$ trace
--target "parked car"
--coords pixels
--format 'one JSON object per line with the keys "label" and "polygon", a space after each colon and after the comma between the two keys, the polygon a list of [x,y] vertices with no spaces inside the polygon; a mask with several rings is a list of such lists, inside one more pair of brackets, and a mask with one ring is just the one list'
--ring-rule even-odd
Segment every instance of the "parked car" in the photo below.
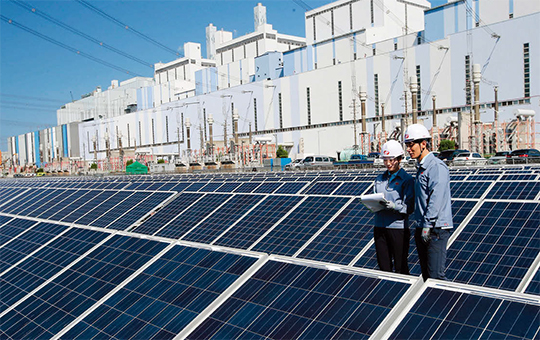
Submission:
{"label": "parked car", "polygon": [[368,154],[367,159],[367,160],[372,161],[373,161],[373,165],[376,167],[381,166],[381,167],[385,165],[384,164],[383,160],[380,156],[380,153],[378,152],[372,152]]}
{"label": "parked car", "polygon": [[456,150],[445,150],[439,153],[438,158],[444,161],[448,164],[452,164],[454,157],[462,153],[466,153],[471,151],[464,149],[458,149]]}
{"label": "parked car", "polygon": [[[303,159],[299,162],[294,165],[294,168],[291,168],[291,170],[300,169],[298,170],[314,169],[318,169],[323,168],[332,167],[333,165],[332,157],[320,155],[316,155],[314,156],[308,156]],[[288,165],[292,163],[290,163],[286,165],[286,170]]]}
{"label": "parked car", "polygon": [[289,163],[285,165],[285,170],[295,170],[299,169],[300,163],[304,160],[302,159],[296,159],[290,163]]}
{"label": "parked car", "polygon": [[466,153],[461,153],[457,155],[457,156],[453,158],[453,164],[456,165],[486,165],[487,163],[487,159],[483,157],[479,154],[478,153],[464,152]]}
{"label": "parked car", "polygon": [[540,162],[540,152],[536,149],[519,149],[513,151],[507,155],[506,163],[511,164],[516,164],[533,162],[538,163]]}
{"label": "parked car", "polygon": [[510,151],[503,151],[499,152],[496,152],[495,155],[489,158],[488,161],[489,164],[505,164],[506,162],[506,158]]}
{"label": "parked car", "polygon": [[417,163],[417,161],[409,156],[405,156],[407,157],[403,157],[400,163],[401,167],[415,167]]}

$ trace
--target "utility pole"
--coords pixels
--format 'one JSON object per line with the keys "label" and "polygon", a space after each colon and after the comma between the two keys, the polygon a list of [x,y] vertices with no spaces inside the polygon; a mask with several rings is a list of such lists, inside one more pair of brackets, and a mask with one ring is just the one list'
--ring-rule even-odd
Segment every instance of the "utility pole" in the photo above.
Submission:
{"label": "utility pole", "polygon": [[381,140],[381,144],[382,144],[386,143],[386,139],[385,120],[385,104],[383,103],[381,103],[381,127],[382,131]]}
{"label": "utility pole", "polygon": [[214,157],[214,150],[213,131],[213,122],[214,124],[213,115],[211,114],[209,114],[207,120],[209,127],[210,148],[210,154],[212,161],[214,160],[213,155]]}
{"label": "utility pole", "polygon": [[499,112],[498,93],[498,86],[494,86],[494,120],[495,140],[495,152],[499,152],[499,146],[500,140],[499,142],[500,135],[499,137],[498,117]]}
{"label": "utility pole", "polygon": [[190,162],[191,154],[191,145],[190,126],[191,128],[190,118],[188,117],[186,117],[185,122],[186,133],[187,145],[187,154],[188,162]]}
{"label": "utility pole", "polygon": [[354,144],[353,146],[355,154],[358,154],[358,150],[357,131],[357,124],[356,99],[354,96],[352,100],[353,118],[353,122],[354,140]]}
{"label": "utility pole", "polygon": [[474,124],[475,130],[473,138],[474,144],[472,150],[474,152],[480,152],[480,145],[479,140],[481,135],[480,126],[481,128],[480,114],[479,107],[480,109],[479,98],[479,84],[481,80],[481,68],[480,64],[473,64],[473,73],[474,95]]}
{"label": "utility pole", "polygon": [[362,153],[365,155],[369,154],[368,153],[367,143],[368,144],[367,138],[368,134],[367,130],[366,113],[366,106],[367,94],[364,86],[360,86],[359,91],[359,95],[361,103],[361,108],[362,130]]}
{"label": "utility pole", "polygon": [[124,152],[122,142],[122,134],[120,131],[117,135],[118,141],[117,141],[119,149],[120,166],[122,170],[124,167]]}
{"label": "utility pole", "polygon": [[417,124],[418,117],[417,106],[417,99],[418,85],[415,77],[411,75],[410,80],[410,89],[412,97],[412,114],[413,114],[412,118],[412,122],[413,124]]}
{"label": "utility pole", "polygon": [[433,149],[437,149],[439,144],[439,136],[437,124],[436,104],[436,94],[432,94],[432,98],[433,120],[432,134],[433,144]]}

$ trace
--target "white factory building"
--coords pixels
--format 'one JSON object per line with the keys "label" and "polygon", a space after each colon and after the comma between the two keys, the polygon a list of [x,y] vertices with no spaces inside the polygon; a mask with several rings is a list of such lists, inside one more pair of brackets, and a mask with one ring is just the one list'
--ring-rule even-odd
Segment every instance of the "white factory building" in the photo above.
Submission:
{"label": "white factory building", "polygon": [[[134,78],[121,82],[113,81],[107,91],[98,89],[87,96],[58,110],[58,127],[10,138],[8,144],[16,164],[36,163],[40,164],[72,158],[101,161],[124,152],[143,152],[148,155],[179,155],[175,158],[184,162],[203,161],[220,153],[235,152],[239,146],[252,150],[261,143],[285,146],[293,159],[310,153],[334,156],[356,144],[363,153],[375,150],[388,138],[400,138],[401,131],[416,119],[431,129],[435,138],[453,138],[461,148],[476,149],[486,153],[499,149],[539,146],[540,138],[535,129],[540,109],[540,34],[537,28],[540,21],[540,2],[527,0],[492,1],[488,0],[457,0],[435,8],[423,0],[342,0],[305,12],[305,38],[280,34],[266,22],[266,9],[260,4],[254,8],[254,32],[237,38],[211,24],[206,27],[207,59],[202,59],[200,44],[189,42],[184,45],[185,57],[170,62],[156,64],[154,79]],[[436,109],[435,126],[433,116],[434,104]]]}

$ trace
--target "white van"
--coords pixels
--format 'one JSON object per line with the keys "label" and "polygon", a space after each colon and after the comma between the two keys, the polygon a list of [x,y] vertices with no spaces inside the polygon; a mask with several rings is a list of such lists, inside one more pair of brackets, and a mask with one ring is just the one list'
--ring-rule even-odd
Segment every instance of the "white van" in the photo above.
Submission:
{"label": "white van", "polygon": [[298,165],[299,170],[300,169],[317,169],[333,167],[333,161],[332,157],[321,155],[316,155],[312,156],[308,156],[303,159]]}

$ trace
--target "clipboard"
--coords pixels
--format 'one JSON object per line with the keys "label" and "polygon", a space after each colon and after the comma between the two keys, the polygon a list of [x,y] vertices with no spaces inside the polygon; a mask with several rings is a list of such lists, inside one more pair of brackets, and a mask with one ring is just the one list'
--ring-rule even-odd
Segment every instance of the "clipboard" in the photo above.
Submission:
{"label": "clipboard", "polygon": [[383,201],[388,202],[385,198],[383,193],[375,193],[377,194],[373,194],[361,195],[360,198],[361,203],[369,210],[372,212],[377,212],[384,209],[384,206],[383,206],[378,202]]}

